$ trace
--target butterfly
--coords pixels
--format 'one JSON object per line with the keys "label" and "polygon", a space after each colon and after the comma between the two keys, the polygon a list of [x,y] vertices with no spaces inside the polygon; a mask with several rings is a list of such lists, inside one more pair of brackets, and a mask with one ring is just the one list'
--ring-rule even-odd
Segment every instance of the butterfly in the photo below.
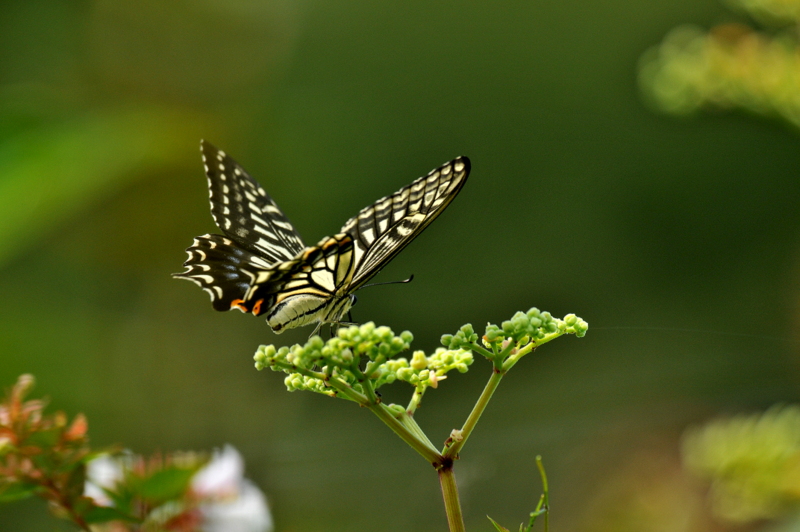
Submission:
{"label": "butterfly", "polygon": [[209,294],[214,309],[221,311],[236,309],[258,316],[266,314],[266,321],[276,334],[288,329],[316,323],[315,333],[324,324],[340,324],[356,300],[354,293],[375,275],[434,220],[453,200],[466,182],[470,169],[468,157],[458,157],[369,206],[347,221],[337,234],[322,239],[314,246],[306,247],[297,231],[263,188],[230,156],[205,141],[201,141],[201,153],[208,182],[212,217],[224,235],[210,234],[197,237],[187,250],[186,271],[172,276],[194,282]]}

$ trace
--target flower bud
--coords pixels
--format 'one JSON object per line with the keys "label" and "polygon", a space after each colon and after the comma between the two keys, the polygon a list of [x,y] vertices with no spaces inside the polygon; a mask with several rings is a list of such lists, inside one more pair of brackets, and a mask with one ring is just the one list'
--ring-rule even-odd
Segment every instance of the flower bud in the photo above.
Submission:
{"label": "flower bud", "polygon": [[345,348],[345,349],[341,351],[341,356],[342,360],[345,364],[349,364],[353,362],[354,358],[354,356],[352,352],[349,348]]}
{"label": "flower bud", "polygon": [[366,338],[372,335],[375,330],[375,326],[374,322],[368,322],[362,325],[361,325],[358,331],[362,337]]}
{"label": "flower bud", "polygon": [[390,341],[393,337],[393,333],[389,327],[384,326],[380,326],[375,330],[375,334],[381,342],[386,342]]}
{"label": "flower bud", "polygon": [[425,355],[423,351],[415,351],[412,356],[412,361],[411,359],[410,365],[413,369],[422,370],[428,367],[428,360]]}

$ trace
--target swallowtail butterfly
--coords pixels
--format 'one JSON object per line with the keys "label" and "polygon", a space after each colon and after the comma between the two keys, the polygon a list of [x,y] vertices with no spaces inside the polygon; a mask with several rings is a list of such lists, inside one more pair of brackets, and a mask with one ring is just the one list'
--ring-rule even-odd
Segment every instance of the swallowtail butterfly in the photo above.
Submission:
{"label": "swallowtail butterfly", "polygon": [[471,164],[467,157],[456,158],[390,195],[365,208],[345,223],[339,233],[322,239],[316,246],[306,247],[297,231],[263,188],[233,159],[207,142],[201,140],[201,152],[208,181],[212,217],[224,235],[207,234],[196,238],[187,250],[186,271],[173,276],[194,282],[209,294],[214,308],[220,311],[236,309],[258,316],[266,314],[267,321],[274,332],[310,324],[339,324],[355,302],[354,292],[376,274],[435,219],[452,201],[466,182]]}

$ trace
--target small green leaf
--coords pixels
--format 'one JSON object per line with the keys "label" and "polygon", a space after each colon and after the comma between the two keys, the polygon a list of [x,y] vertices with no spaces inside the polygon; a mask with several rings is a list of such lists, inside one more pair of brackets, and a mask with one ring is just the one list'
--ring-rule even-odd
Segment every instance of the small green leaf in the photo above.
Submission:
{"label": "small green leaf", "polygon": [[503,527],[496,522],[491,517],[487,516],[487,517],[491,522],[494,526],[497,531],[498,532],[510,532],[508,528]]}
{"label": "small green leaf", "polygon": [[82,513],[82,516],[85,521],[90,524],[101,523],[112,521],[141,522],[141,520],[135,517],[120,511],[113,507],[99,506],[95,505]]}
{"label": "small green leaf", "polygon": [[192,476],[196,473],[196,468],[182,468],[172,467],[155,473],[144,481],[140,487],[140,496],[153,502],[160,501],[167,501],[181,497],[186,491]]}
{"label": "small green leaf", "polygon": [[46,430],[41,430],[31,433],[25,440],[25,446],[37,446],[43,449],[46,449],[52,447],[59,442],[61,432],[61,428],[53,428]]}
{"label": "small green leaf", "polygon": [[38,487],[36,484],[23,482],[13,482],[0,484],[0,503],[10,502],[12,501],[24,499],[36,494]]}

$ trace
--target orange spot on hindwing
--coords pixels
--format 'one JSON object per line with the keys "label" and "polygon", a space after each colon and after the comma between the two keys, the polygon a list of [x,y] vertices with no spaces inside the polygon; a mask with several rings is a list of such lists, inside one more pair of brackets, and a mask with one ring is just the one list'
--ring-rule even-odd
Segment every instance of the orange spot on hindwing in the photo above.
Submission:
{"label": "orange spot on hindwing", "polygon": [[259,299],[254,305],[252,309],[252,314],[257,316],[260,314],[261,306],[264,300],[263,299]]}
{"label": "orange spot on hindwing", "polygon": [[246,313],[247,309],[244,305],[244,300],[240,299],[236,299],[232,301],[231,302],[230,307],[231,309],[236,308],[241,311]]}

